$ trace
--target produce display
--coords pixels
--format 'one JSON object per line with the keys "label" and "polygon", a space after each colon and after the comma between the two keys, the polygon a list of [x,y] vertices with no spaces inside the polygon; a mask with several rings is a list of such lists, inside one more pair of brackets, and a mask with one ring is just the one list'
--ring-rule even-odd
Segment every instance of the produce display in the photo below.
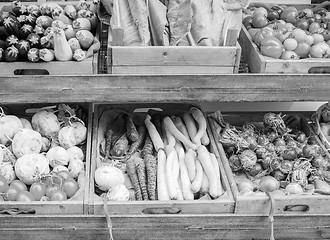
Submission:
{"label": "produce display", "polygon": [[199,108],[192,107],[188,110],[176,112],[159,111],[154,109],[141,113],[131,113],[121,109],[112,109],[104,111],[99,120],[98,129],[99,155],[96,160],[95,181],[95,194],[111,201],[127,201],[132,200],[137,201],[158,200],[162,201],[175,200],[218,199],[226,194],[222,184],[218,161],[215,155],[209,151],[209,139],[206,130],[207,124],[205,116]]}
{"label": "produce display", "polygon": [[258,47],[262,55],[276,59],[293,60],[308,58],[328,58],[330,55],[330,24],[329,26],[330,13],[327,8],[323,7],[303,8],[301,9],[295,6],[267,4],[249,9],[248,15],[243,20],[243,24],[248,31],[253,41]]}
{"label": "produce display", "polygon": [[[246,7],[247,1],[235,1],[231,2],[220,0],[213,1],[199,0],[185,0],[181,1],[171,0],[164,1],[156,0],[115,0],[113,1],[101,1],[104,11],[100,11],[99,19],[110,25],[112,39],[109,39],[113,45],[134,46],[213,46],[222,46],[226,41],[228,28],[232,25],[238,25],[240,30],[242,14],[240,10]],[[233,16],[237,9],[240,14]]]}
{"label": "produce display", "polygon": [[96,30],[98,22],[98,18],[96,12],[97,3],[91,3],[84,0],[78,1],[75,5],[69,4],[62,6],[55,2],[47,2],[40,5],[33,4],[25,5],[19,1],[15,0],[10,6],[4,6],[0,12],[0,61],[12,62],[19,61],[27,61],[34,62],[43,61],[47,62],[55,60],[60,61],[81,61],[92,56],[96,52],[100,49],[100,43],[96,36]]}
{"label": "produce display", "polygon": [[329,194],[330,185],[329,164],[330,159],[325,149],[318,144],[313,133],[304,132],[301,128],[302,120],[300,116],[296,115],[285,116],[280,113],[269,112],[264,114],[261,122],[246,122],[240,126],[232,125],[225,121],[223,116],[219,111],[210,116],[215,126],[216,138],[223,148],[225,156],[221,157],[227,159],[234,176],[235,181],[240,195],[247,196],[264,196],[271,191],[273,195],[282,196],[296,194]]}
{"label": "produce display", "polygon": [[11,114],[9,108],[0,108],[1,112],[0,117],[0,197],[1,201],[49,201],[82,200],[85,189],[85,181],[86,177],[85,166],[85,146],[87,131],[85,124],[86,118],[86,114],[83,109],[77,106],[71,106],[64,104],[60,104],[57,106],[53,106],[36,109],[32,109],[32,114],[19,115]]}
{"label": "produce display", "polygon": [[328,103],[325,103],[319,107],[315,113],[314,118],[314,127],[316,132],[327,149],[329,149],[330,147],[330,107]]}

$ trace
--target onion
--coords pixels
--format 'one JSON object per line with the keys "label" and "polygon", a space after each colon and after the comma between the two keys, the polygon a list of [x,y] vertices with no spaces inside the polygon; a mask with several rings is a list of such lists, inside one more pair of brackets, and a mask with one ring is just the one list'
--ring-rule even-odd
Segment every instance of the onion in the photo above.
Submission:
{"label": "onion", "polygon": [[112,187],[118,184],[123,184],[125,183],[125,179],[124,175],[122,171],[116,167],[108,165],[104,165],[96,170],[95,173],[95,183],[98,187],[99,189],[103,191],[107,191]]}
{"label": "onion", "polygon": [[280,185],[280,182],[273,177],[271,176],[265,176],[261,178],[259,185],[259,189],[264,192],[271,192],[276,190],[279,189]]}

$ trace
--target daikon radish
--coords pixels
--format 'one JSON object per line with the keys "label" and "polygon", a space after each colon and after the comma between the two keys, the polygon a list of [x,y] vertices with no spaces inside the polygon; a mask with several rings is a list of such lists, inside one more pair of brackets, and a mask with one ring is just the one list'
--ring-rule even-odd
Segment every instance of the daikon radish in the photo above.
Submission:
{"label": "daikon radish", "polygon": [[193,181],[195,178],[197,170],[196,169],[196,156],[197,156],[195,151],[191,149],[188,149],[185,155],[185,159],[184,159],[186,167],[187,167],[188,175],[191,182],[193,182]]}
{"label": "daikon radish", "polygon": [[177,156],[177,154],[174,148],[168,145],[167,144],[165,148],[166,158],[166,163],[165,172],[167,188],[169,196],[171,200],[176,200],[179,198],[175,181],[178,180],[174,178],[173,170],[173,166],[175,163]]}
{"label": "daikon radish", "polygon": [[196,161],[196,175],[191,185],[191,190],[192,188],[193,193],[196,193],[201,189],[203,177],[203,168],[200,162],[198,161]]}
{"label": "daikon radish", "polygon": [[[196,136],[198,129],[197,131],[197,127],[195,121],[190,112],[187,112],[183,114],[183,120],[189,134],[191,141]],[[201,144],[198,142],[195,144],[198,146]]]}
{"label": "daikon radish", "polygon": [[214,169],[211,158],[210,153],[207,148],[203,145],[202,145],[198,147],[197,152],[197,158],[200,162],[209,180],[210,190],[209,188],[209,193],[211,197],[216,198],[220,196],[218,180],[218,178]]}
{"label": "daikon radish", "polygon": [[144,121],[145,124],[152,141],[154,146],[156,150],[157,151],[164,148],[164,144],[162,139],[155,126],[151,121],[151,116],[149,115],[147,115]]}
{"label": "daikon radish", "polygon": [[167,189],[166,172],[166,155],[163,149],[160,149],[157,154],[157,159],[158,163],[157,168],[157,190],[158,200],[170,200],[169,194]]}
{"label": "daikon radish", "polygon": [[192,139],[192,140],[195,144],[200,143],[203,136],[204,135],[206,134],[207,124],[206,119],[204,115],[201,110],[196,107],[191,107],[190,110],[192,116],[198,124],[198,129],[196,134]]}
{"label": "daikon radish", "polygon": [[185,145],[195,150],[197,149],[197,148],[196,144],[193,143],[185,136],[178,130],[172,121],[170,117],[169,118],[168,116],[164,118],[163,122],[166,128],[171,132],[174,137],[180,141]]}

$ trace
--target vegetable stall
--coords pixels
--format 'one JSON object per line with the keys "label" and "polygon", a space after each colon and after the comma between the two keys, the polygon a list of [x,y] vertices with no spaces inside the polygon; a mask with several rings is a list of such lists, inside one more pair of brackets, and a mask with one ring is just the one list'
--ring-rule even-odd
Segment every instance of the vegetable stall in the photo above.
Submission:
{"label": "vegetable stall", "polygon": [[[216,107],[203,111],[209,104],[252,103],[311,102],[329,100],[329,74],[298,74],[234,73],[190,74],[184,73],[116,74],[108,72],[105,74],[71,74],[68,81],[68,75],[0,75],[1,128],[0,137],[3,160],[1,165],[14,166],[15,180],[11,179],[11,183],[24,182],[26,188],[13,200],[1,202],[1,238],[18,239],[82,239],[188,239],[325,239],[329,238],[328,188],[314,183],[315,179],[322,179],[323,186],[327,186],[328,157],[326,131],[328,119],[328,105],[324,104],[319,109],[303,112],[292,111],[259,113],[248,111],[237,113],[234,109],[226,114]],[[269,162],[267,156],[275,146],[261,144],[262,138],[267,135],[267,141],[283,141],[276,154],[270,156],[278,162]],[[5,190],[18,188],[7,183],[5,178],[0,187],[4,197],[12,196]],[[246,186],[236,189],[239,183],[236,177],[241,171],[250,178],[245,180]],[[27,201],[39,197],[44,201]],[[292,164],[300,164],[300,168],[294,169]],[[111,60],[105,69],[111,70]],[[268,177],[265,186],[262,177]],[[272,190],[277,191],[277,196],[271,194]],[[183,39],[187,42],[189,37],[184,35]],[[278,134],[270,140],[269,135]]]}

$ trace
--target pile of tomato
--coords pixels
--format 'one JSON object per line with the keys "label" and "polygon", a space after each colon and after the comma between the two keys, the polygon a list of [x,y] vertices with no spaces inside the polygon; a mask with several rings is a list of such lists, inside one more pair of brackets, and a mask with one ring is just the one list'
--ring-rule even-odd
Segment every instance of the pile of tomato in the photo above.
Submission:
{"label": "pile of tomato", "polygon": [[320,7],[316,7],[312,9],[306,8],[298,10],[295,6],[274,5],[270,8],[260,7],[253,9],[252,13],[243,19],[243,24],[248,31],[253,41],[259,48],[261,53],[266,56],[278,59],[293,60],[308,58],[328,58],[330,55],[330,13],[327,9]]}
{"label": "pile of tomato", "polygon": [[53,172],[28,186],[24,183],[18,179],[13,180],[9,185],[4,176],[0,175],[0,201],[24,201],[28,202],[33,201],[64,201],[70,198],[75,195],[79,188],[77,181],[74,178],[71,173],[65,170],[62,170],[58,172]]}

